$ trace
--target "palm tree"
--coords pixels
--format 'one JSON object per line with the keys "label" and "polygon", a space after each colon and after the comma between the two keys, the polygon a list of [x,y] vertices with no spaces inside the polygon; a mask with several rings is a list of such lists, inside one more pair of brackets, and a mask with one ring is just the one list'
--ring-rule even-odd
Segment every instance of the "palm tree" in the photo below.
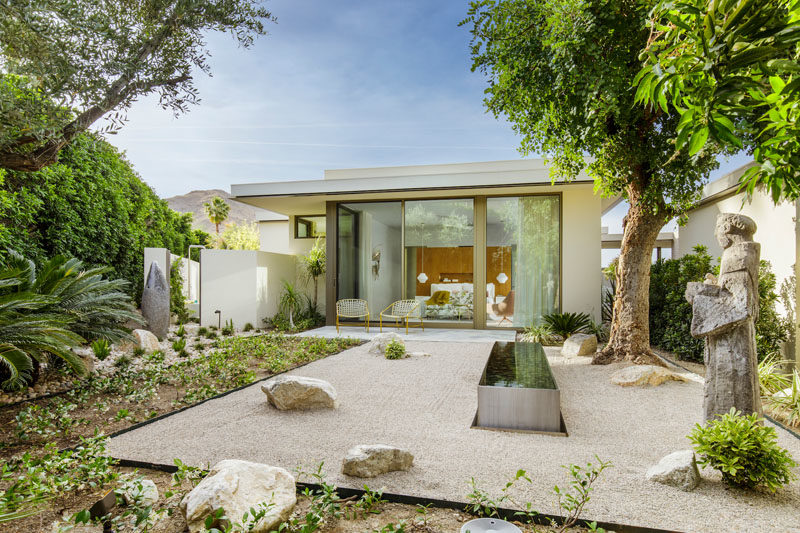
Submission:
{"label": "palm tree", "polygon": [[313,307],[315,313],[317,311],[318,295],[318,278],[325,273],[326,265],[326,254],[325,249],[321,242],[321,238],[317,237],[314,246],[307,255],[301,258],[307,278],[313,281],[314,288],[313,299]]}
{"label": "palm tree", "polygon": [[230,206],[226,203],[224,199],[216,195],[211,201],[203,204],[208,218],[214,225],[215,223],[216,234],[219,235],[219,225],[226,220],[229,214]]}

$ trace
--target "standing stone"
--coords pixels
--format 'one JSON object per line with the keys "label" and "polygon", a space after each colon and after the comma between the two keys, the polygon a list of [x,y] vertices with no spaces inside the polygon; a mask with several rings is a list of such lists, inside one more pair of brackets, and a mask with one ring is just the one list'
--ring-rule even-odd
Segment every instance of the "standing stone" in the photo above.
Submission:
{"label": "standing stone", "polygon": [[376,444],[378,445],[361,445],[351,448],[343,460],[342,473],[346,475],[365,478],[375,477],[381,474],[394,471],[406,471],[412,467],[414,456],[406,450],[386,445]]}
{"label": "standing stone", "polygon": [[727,413],[732,407],[746,415],[753,413],[762,414],[758,375],[754,325],[758,315],[758,284],[760,245],[752,240],[757,225],[751,218],[742,215],[726,213],[718,215],[715,235],[723,251],[718,279],[708,273],[705,282],[688,283],[685,295],[693,310],[691,333],[694,338],[705,338],[705,365],[704,414],[706,422]]}
{"label": "standing stone", "polygon": [[166,336],[168,332],[170,319],[170,300],[169,287],[164,273],[156,261],[152,261],[142,296],[141,310],[143,316],[147,322],[149,330],[155,334],[159,339],[163,340]]}
{"label": "standing stone", "polygon": [[685,491],[691,491],[700,483],[701,477],[696,463],[694,451],[690,450],[685,450],[674,452],[666,456],[657,464],[649,468],[646,474],[648,480],[663,484],[677,487]]}
{"label": "standing stone", "polygon": [[586,334],[576,333],[567,338],[564,343],[561,352],[562,357],[585,356],[593,355],[597,350],[597,337],[593,334]]}
{"label": "standing stone", "polygon": [[[273,531],[282,522],[288,519],[296,503],[296,489],[294,477],[284,469],[257,463],[239,460],[222,460],[213,467],[208,475],[190,492],[185,496],[180,505],[185,517],[190,533],[199,533],[207,530],[205,526],[206,518],[219,509],[223,509],[225,516],[233,523],[240,522],[244,513],[263,504],[268,506],[266,514],[250,531],[254,533],[265,533]],[[216,523],[211,526],[222,526],[226,525]]]}

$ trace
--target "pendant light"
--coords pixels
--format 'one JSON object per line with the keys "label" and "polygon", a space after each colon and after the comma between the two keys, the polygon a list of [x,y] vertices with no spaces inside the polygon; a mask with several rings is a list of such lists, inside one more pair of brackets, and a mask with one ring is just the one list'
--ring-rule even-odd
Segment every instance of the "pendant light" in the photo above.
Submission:
{"label": "pendant light", "polygon": [[502,246],[500,247],[501,257],[501,272],[497,275],[496,279],[499,283],[504,284],[509,280],[508,276],[504,272],[504,247]]}
{"label": "pendant light", "polygon": [[428,277],[424,271],[424,250],[425,246],[424,245],[420,248],[422,248],[422,261],[421,259],[422,270],[423,270],[417,277],[418,282],[424,284],[428,279]]}

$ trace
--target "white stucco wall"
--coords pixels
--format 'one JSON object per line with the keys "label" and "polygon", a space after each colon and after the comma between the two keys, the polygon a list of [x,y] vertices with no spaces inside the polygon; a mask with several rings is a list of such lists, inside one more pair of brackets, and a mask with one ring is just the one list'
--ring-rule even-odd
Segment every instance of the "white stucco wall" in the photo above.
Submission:
{"label": "white stucco wall", "polygon": [[285,254],[291,253],[289,242],[290,241],[289,222],[286,220],[279,220],[275,221],[260,221],[258,225],[260,241],[260,251]]}
{"label": "white stucco wall", "polygon": [[601,318],[601,277],[599,273],[601,266],[601,198],[593,194],[592,186],[566,187],[562,197],[562,312],[586,312],[598,322]]}
{"label": "white stucco wall", "polygon": [[694,245],[701,244],[707,247],[711,256],[717,258],[721,256],[722,250],[714,236],[714,231],[717,215],[721,213],[740,213],[753,218],[758,228],[753,239],[761,244],[761,258],[770,261],[779,286],[784,279],[791,275],[796,255],[794,218],[796,214],[795,203],[784,202],[776,206],[768,196],[761,192],[756,192],[751,201],[742,204],[745,195],[739,194],[710,203],[690,212],[687,224],[678,230],[678,258],[693,252]]}
{"label": "white stucco wall", "polygon": [[205,326],[218,325],[218,318],[214,311],[221,310],[221,323],[232,320],[236,328],[242,328],[247,322],[257,327],[263,326],[263,319],[276,314],[283,280],[295,283],[295,258],[290,255],[256,251],[234,250],[201,250],[201,298],[200,303],[201,325]]}

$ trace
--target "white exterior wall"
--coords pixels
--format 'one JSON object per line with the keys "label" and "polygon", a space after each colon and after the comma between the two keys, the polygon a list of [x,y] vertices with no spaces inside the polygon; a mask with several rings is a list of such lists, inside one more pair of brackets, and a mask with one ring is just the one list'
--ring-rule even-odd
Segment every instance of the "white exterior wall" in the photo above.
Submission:
{"label": "white exterior wall", "polygon": [[290,241],[290,223],[286,220],[277,220],[273,221],[260,221],[258,225],[260,241],[260,250],[273,253],[287,254],[291,253],[289,241]]}
{"label": "white exterior wall", "polygon": [[221,322],[223,326],[227,320],[233,320],[234,325],[238,330],[248,323],[260,328],[263,324],[263,319],[276,314],[283,280],[295,283],[295,258],[290,255],[258,251],[236,250],[213,250],[203,249],[201,253],[201,271],[200,282],[201,290],[200,313],[202,326],[217,326],[219,320],[215,310],[221,310]]}
{"label": "white exterior wall", "polygon": [[678,230],[677,258],[693,252],[694,245],[701,244],[707,247],[711,256],[717,258],[721,256],[722,250],[714,236],[717,215],[721,213],[740,213],[750,217],[756,222],[758,228],[754,236],[755,241],[761,243],[761,258],[770,262],[779,286],[784,279],[792,274],[792,267],[795,263],[796,254],[794,218],[796,214],[795,203],[785,202],[776,206],[768,196],[761,192],[756,192],[751,201],[742,205],[744,194],[737,194],[705,205],[690,212],[687,224]]}
{"label": "white exterior wall", "polygon": [[183,293],[184,297],[191,302],[196,302],[199,285],[199,264],[195,261],[174,254],[170,254],[171,265],[180,260],[180,265],[179,269],[183,284]]}
{"label": "white exterior wall", "polygon": [[602,280],[600,275],[601,261],[601,198],[594,195],[592,186],[585,187],[568,187],[563,190],[562,203],[562,312],[586,312],[598,323],[601,319],[601,290]]}

